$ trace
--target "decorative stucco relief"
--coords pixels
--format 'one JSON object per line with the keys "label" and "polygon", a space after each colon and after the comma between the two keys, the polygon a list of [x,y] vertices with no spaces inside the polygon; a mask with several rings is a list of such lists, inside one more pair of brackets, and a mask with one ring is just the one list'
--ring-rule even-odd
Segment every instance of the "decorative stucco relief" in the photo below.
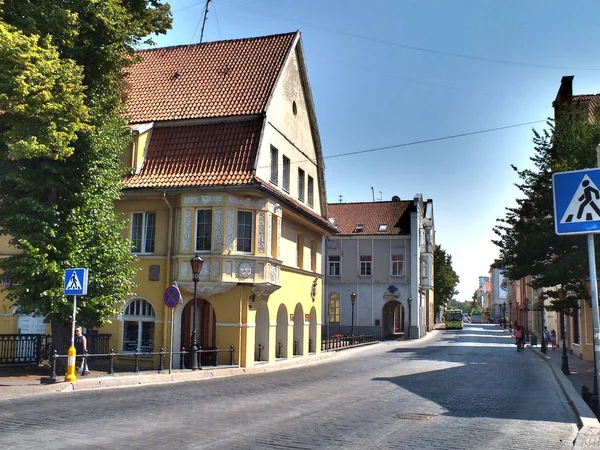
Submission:
{"label": "decorative stucco relief", "polygon": [[257,272],[258,276],[260,279],[264,279],[264,264],[260,263],[257,266]]}
{"label": "decorative stucco relief", "polygon": [[208,276],[210,273],[211,262],[209,261],[204,261],[200,271],[200,276]]}
{"label": "decorative stucco relief", "polygon": [[215,261],[213,264],[213,272],[212,272],[214,277],[220,277],[220,261]]}
{"label": "decorative stucco relief", "polygon": [[215,233],[214,250],[219,253],[223,252],[222,251],[222,209],[217,209],[213,212],[215,212]]}
{"label": "decorative stucco relief", "polygon": [[188,252],[190,248],[190,239],[191,229],[192,211],[189,209],[184,209],[184,222],[183,233],[182,252]]}
{"label": "decorative stucco relief", "polygon": [[226,261],[225,264],[225,272],[227,276],[232,276],[233,268],[233,262],[231,261]]}
{"label": "decorative stucco relief", "polygon": [[247,208],[261,209],[264,208],[267,202],[266,200],[262,199],[253,200],[253,199],[246,197],[247,198],[242,198],[234,196],[230,196],[229,201],[231,205],[241,206]]}
{"label": "decorative stucco relief", "polygon": [[179,253],[181,249],[181,241],[180,243],[181,233],[180,229],[181,227],[181,211],[178,207],[176,210],[175,217],[175,229],[174,227],[175,233],[174,239],[175,245],[175,250],[174,248],[175,253]]}
{"label": "decorative stucco relief", "polygon": [[[197,284],[197,296],[205,299],[217,294],[225,293],[237,285],[237,283],[211,282],[203,283],[201,282]],[[190,293],[194,293],[194,283],[187,281],[177,282],[180,289],[186,292]]]}
{"label": "decorative stucco relief", "polygon": [[258,220],[259,224],[258,229],[258,252],[264,254],[265,252],[265,213],[261,211],[258,215]]}
{"label": "decorative stucco relief", "polygon": [[280,286],[269,284],[271,283],[264,283],[260,284],[257,284],[252,287],[252,292],[261,300],[267,300],[270,295],[277,290],[280,289]]}
{"label": "decorative stucco relief", "polygon": [[227,209],[227,249],[229,252],[233,251],[234,228],[234,210],[229,209],[228,211]]}
{"label": "decorative stucco relief", "polygon": [[180,264],[180,270],[181,278],[186,278],[188,277],[189,269],[189,264],[191,264],[187,261],[181,261]]}
{"label": "decorative stucco relief", "polygon": [[268,281],[271,283],[279,284],[279,266],[271,265],[269,265]]}
{"label": "decorative stucco relief", "polygon": [[273,231],[272,222],[272,212],[269,216],[269,219],[267,223],[267,238],[266,236],[267,244],[267,255],[270,256],[273,254],[272,247],[272,235]]}
{"label": "decorative stucco relief", "polygon": [[184,205],[189,206],[201,204],[210,204],[208,203],[217,204],[223,204],[223,196],[217,195],[210,196],[208,195],[191,195],[189,196],[185,196],[183,202]]}
{"label": "decorative stucco relief", "polygon": [[281,259],[281,231],[282,221],[281,217],[278,217],[277,222],[277,259]]}

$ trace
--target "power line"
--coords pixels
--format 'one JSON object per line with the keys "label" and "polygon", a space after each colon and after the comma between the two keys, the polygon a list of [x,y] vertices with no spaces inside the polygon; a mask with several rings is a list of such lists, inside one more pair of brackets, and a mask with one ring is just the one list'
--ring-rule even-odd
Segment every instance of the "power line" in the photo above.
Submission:
{"label": "power line", "polygon": [[440,141],[475,135],[519,127],[529,125],[545,122],[548,120],[539,120],[505,126],[469,132],[451,135],[440,137],[421,140],[375,148],[350,152],[341,153],[336,155],[324,156],[324,159],[331,159],[341,157],[373,152],[395,148],[405,147],[427,143]]}
{"label": "power line", "polygon": [[331,28],[293,18],[289,18],[285,16],[270,13],[243,6],[233,2],[229,2],[229,5],[252,12],[278,18],[295,23],[299,23],[309,27],[325,31],[385,45],[397,47],[409,50],[450,57],[477,61],[498,64],[546,69],[565,70],[594,71],[600,71],[600,68],[593,68],[547,65],[506,60],[465,54],[443,51],[405,44],[349,32]]}

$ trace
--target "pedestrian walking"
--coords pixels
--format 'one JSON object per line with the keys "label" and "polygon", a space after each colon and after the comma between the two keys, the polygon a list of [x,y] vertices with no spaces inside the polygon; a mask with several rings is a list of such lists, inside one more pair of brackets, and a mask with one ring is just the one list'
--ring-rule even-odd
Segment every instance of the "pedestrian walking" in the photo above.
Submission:
{"label": "pedestrian walking", "polygon": [[555,329],[550,332],[550,342],[553,349],[555,350],[556,348],[557,338]]}
{"label": "pedestrian walking", "polygon": [[74,344],[76,352],[76,355],[82,355],[81,358],[77,358],[77,360],[80,364],[79,368],[81,375],[85,375],[89,374],[89,369],[87,363],[87,358],[84,356],[87,352],[87,339],[83,334],[81,326],[76,326],[75,331]]}
{"label": "pedestrian walking", "polygon": [[542,338],[546,346],[548,345],[551,340],[551,336],[549,331],[548,330],[545,326],[542,334]]}
{"label": "pedestrian walking", "polygon": [[518,352],[519,350],[520,352],[523,347],[524,343],[524,338],[525,334],[524,333],[524,329],[522,326],[518,326],[515,332],[515,337],[517,348]]}

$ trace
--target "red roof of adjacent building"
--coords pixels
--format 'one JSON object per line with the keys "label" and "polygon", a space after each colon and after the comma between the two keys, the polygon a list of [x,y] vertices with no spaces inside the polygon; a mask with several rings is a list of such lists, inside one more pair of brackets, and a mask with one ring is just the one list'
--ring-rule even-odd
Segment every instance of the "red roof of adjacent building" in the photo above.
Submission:
{"label": "red roof of adjacent building", "polygon": [[600,104],[600,94],[585,94],[583,95],[573,95],[572,100],[575,104],[576,103],[582,102],[587,104],[588,112],[588,117],[591,122],[595,121],[596,110]]}
{"label": "red roof of adjacent building", "polygon": [[298,33],[294,33],[162,48],[141,51],[136,54],[141,59],[130,68],[127,78],[127,109],[131,123],[234,116],[254,114],[263,112],[284,62]]}
{"label": "red roof of adjacent building", "polygon": [[149,187],[156,188],[237,185],[249,184],[254,176],[254,167],[263,121],[262,117],[251,120],[221,122],[182,126],[162,127],[154,128],[140,173],[130,176],[123,181],[126,188],[140,188]]}
{"label": "red roof of adjacent building", "polygon": [[[408,213],[411,211],[412,201],[387,201],[382,202],[342,203],[332,203],[328,204],[328,212],[329,220],[336,226],[339,234],[346,235],[385,235],[410,234],[410,217]],[[382,225],[387,225],[386,231],[379,231]]]}

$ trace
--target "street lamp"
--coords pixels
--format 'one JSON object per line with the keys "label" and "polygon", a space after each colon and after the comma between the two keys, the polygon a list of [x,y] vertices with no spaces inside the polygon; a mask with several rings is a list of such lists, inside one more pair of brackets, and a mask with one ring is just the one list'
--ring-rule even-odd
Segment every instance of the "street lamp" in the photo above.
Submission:
{"label": "street lamp", "polygon": [[411,297],[408,297],[407,301],[408,305],[408,339],[411,339],[411,305],[412,301]]}
{"label": "street lamp", "polygon": [[197,284],[199,280],[199,275],[203,264],[203,260],[196,254],[190,261],[191,269],[193,274],[192,278],[194,285],[194,293],[193,316],[193,325],[191,341],[191,353],[192,357],[191,366],[192,370],[198,370],[198,352],[197,339],[196,320],[197,298]]}
{"label": "street lamp", "polygon": [[502,323],[503,329],[506,329],[506,302],[503,303],[503,308]]}
{"label": "street lamp", "polygon": [[512,327],[512,301],[510,301],[508,302],[509,308],[509,326]]}
{"label": "street lamp", "polygon": [[564,302],[566,300],[567,294],[565,290],[561,286],[560,291],[560,297],[561,301],[560,310],[560,326],[562,345],[562,365],[561,369],[565,375],[569,375],[570,373],[567,354],[566,343],[565,317],[564,311],[565,307]]}
{"label": "street lamp", "polygon": [[[593,324],[594,364],[594,379],[592,399],[592,403],[598,412],[600,409],[599,398],[598,391],[598,370],[597,361],[598,363],[597,354],[597,338],[599,330],[598,315],[593,313]],[[597,295],[598,289],[595,295],[592,291],[592,286],[589,278],[586,278],[586,285],[588,292],[592,298],[592,302],[594,302]],[[600,284],[597,280],[597,289],[600,285]]]}
{"label": "street lamp", "polygon": [[546,354],[547,350],[544,328],[544,299],[543,295],[540,295],[538,299],[541,318],[541,352]]}
{"label": "street lamp", "polygon": [[353,292],[350,297],[351,298],[352,312],[351,332],[352,346],[354,343],[354,332],[353,334],[354,326],[354,310],[356,298],[357,294]]}

